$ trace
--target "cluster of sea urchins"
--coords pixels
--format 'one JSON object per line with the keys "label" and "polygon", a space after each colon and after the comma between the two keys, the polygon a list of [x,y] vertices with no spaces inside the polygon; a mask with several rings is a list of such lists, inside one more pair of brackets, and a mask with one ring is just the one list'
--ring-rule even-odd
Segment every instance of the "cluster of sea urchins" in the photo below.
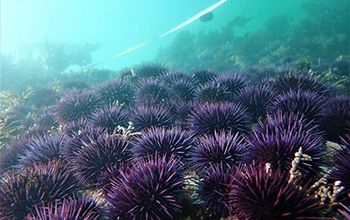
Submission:
{"label": "cluster of sea urchins", "polygon": [[[62,93],[51,92],[40,98],[46,103],[29,102],[37,111],[37,123],[31,130],[8,143],[0,150],[0,219],[103,219],[108,216],[114,219],[170,219],[196,217],[212,219],[235,216],[239,219],[282,219],[315,218],[333,215],[328,208],[340,201],[343,206],[349,205],[350,129],[350,98],[308,73],[279,74],[261,82],[251,78],[252,74],[248,71],[219,73],[209,70],[196,70],[191,72],[173,71],[162,65],[154,64],[144,64],[122,72],[120,78],[97,85],[79,87],[62,87]],[[329,147],[329,141],[340,143],[341,148]],[[11,111],[11,119],[20,118],[20,113]],[[93,191],[99,192],[99,196],[88,196]],[[333,159],[328,155],[328,151],[335,151]],[[262,74],[268,70],[258,70],[256,74]],[[198,207],[194,211],[187,207]],[[336,185],[339,191],[333,190]]]}

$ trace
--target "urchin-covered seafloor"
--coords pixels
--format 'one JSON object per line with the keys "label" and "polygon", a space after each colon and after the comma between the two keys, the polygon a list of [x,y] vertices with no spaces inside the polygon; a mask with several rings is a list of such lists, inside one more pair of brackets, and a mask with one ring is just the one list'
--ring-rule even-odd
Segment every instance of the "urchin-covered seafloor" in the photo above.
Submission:
{"label": "urchin-covered seafloor", "polygon": [[[297,70],[292,65],[286,72],[286,68],[264,69],[255,72],[256,76],[247,70],[220,73],[209,70],[179,71],[156,64],[142,64],[128,71],[123,71],[118,78],[87,88],[61,88],[60,92],[54,92],[48,88],[34,91],[35,96],[22,104],[15,106],[5,113],[8,121],[18,126],[29,123],[27,127],[4,144],[0,152],[0,219],[218,219],[222,218],[247,219],[319,219],[336,216],[349,216],[350,168],[350,97],[334,85],[320,80],[312,70]],[[48,95],[42,98],[39,94],[44,92]],[[34,122],[28,122],[31,116]]]}

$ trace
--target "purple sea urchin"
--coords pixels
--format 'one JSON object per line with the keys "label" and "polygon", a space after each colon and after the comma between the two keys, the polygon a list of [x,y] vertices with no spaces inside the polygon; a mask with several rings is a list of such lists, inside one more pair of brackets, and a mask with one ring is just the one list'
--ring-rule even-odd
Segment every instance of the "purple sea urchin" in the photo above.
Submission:
{"label": "purple sea urchin", "polygon": [[187,131],[182,130],[175,128],[171,129],[157,128],[151,128],[151,129],[144,131],[138,138],[132,150],[135,158],[145,158],[152,155],[158,155],[161,157],[165,156],[168,158],[172,155],[181,159],[185,159],[188,155],[188,151],[195,145],[195,140],[192,134]]}
{"label": "purple sea urchin", "polygon": [[56,113],[58,121],[62,124],[66,124],[73,121],[77,121],[81,119],[90,119],[94,111],[99,108],[102,103],[101,99],[96,93],[92,92],[82,92],[75,90],[71,90],[59,102],[56,107]]}
{"label": "purple sea urchin", "polygon": [[62,155],[62,149],[66,147],[67,141],[67,137],[59,132],[58,134],[33,137],[29,143],[27,144],[27,148],[20,160],[20,165],[23,167],[29,167],[35,164],[44,164],[52,160],[61,159]]}
{"label": "purple sea urchin", "polygon": [[166,74],[169,72],[168,68],[160,64],[153,63],[149,63],[147,64],[143,64],[136,66],[134,70],[135,76],[137,79],[144,78],[156,78]]}
{"label": "purple sea urchin", "polygon": [[21,136],[16,139],[13,140],[8,144],[4,147],[0,149],[0,172],[3,172],[11,169],[15,169],[20,168],[19,163],[21,157],[25,155],[25,151],[29,148],[27,144],[31,142],[31,137],[23,136]]}
{"label": "purple sea urchin", "polygon": [[141,103],[145,101],[153,100],[156,103],[164,103],[169,97],[167,88],[163,83],[153,79],[145,79],[147,80],[142,80],[138,82],[135,96],[137,102]]}
{"label": "purple sea urchin", "polygon": [[169,86],[171,86],[174,82],[178,81],[182,81],[195,83],[195,82],[194,78],[190,75],[186,73],[181,71],[176,71],[176,70],[174,71],[170,71],[166,74],[159,78],[163,83]]}
{"label": "purple sea urchin", "polygon": [[266,122],[264,123],[259,120],[257,124],[252,129],[258,133],[270,134],[273,135],[279,133],[283,133],[294,129],[302,133],[309,135],[314,135],[321,136],[322,134],[318,126],[309,121],[305,119],[304,115],[299,113],[296,114],[292,113],[283,113],[282,111],[278,111],[273,114],[266,116]]}
{"label": "purple sea urchin", "polygon": [[245,157],[248,164],[254,161],[257,163],[270,163],[273,170],[278,168],[285,172],[289,172],[292,167],[292,162],[295,157],[295,153],[301,148],[304,155],[308,155],[311,160],[301,160],[298,165],[298,169],[304,177],[315,180],[321,177],[323,173],[322,166],[326,165],[323,157],[326,153],[323,139],[319,136],[315,135],[310,135],[310,133],[302,131],[302,128],[292,126],[284,130],[278,130],[278,128],[272,133],[267,132],[265,133],[260,133],[255,130],[251,138],[246,138],[248,145],[247,153]]}
{"label": "purple sea urchin", "polygon": [[169,86],[169,97],[176,100],[176,101],[185,102],[193,100],[195,93],[196,88],[193,82],[188,80],[180,79],[174,79],[172,83]]}
{"label": "purple sea urchin", "polygon": [[291,90],[295,91],[300,90],[304,92],[308,92],[307,91],[316,93],[320,95],[325,94],[330,90],[325,84],[316,77],[315,76],[302,74],[301,75],[291,74],[287,74],[285,75],[281,75],[273,78],[267,83],[280,94],[289,92]]}
{"label": "purple sea urchin", "polygon": [[214,134],[214,132],[227,131],[246,133],[250,130],[251,119],[249,113],[247,113],[246,109],[239,104],[227,103],[215,103],[211,104],[203,104],[198,106],[195,110],[191,112],[188,118],[188,125],[189,129],[193,131],[196,135],[209,134]]}
{"label": "purple sea urchin", "polygon": [[227,92],[228,92],[231,99],[233,99],[239,92],[241,90],[246,86],[249,85],[250,81],[245,75],[238,73],[230,72],[226,72],[216,77],[213,81],[216,84],[218,84],[227,88]]}
{"label": "purple sea urchin", "polygon": [[191,165],[197,172],[201,173],[211,167],[215,166],[219,166],[225,169],[239,165],[246,147],[242,139],[237,132],[235,135],[228,133],[217,133],[215,132],[213,136],[211,135],[199,137],[197,145],[191,152],[190,157]]}
{"label": "purple sea urchin", "polygon": [[68,137],[72,137],[76,134],[77,134],[88,127],[89,126],[87,120],[81,119],[77,121],[74,121],[70,122],[64,127],[63,131],[67,136]]}
{"label": "purple sea urchin", "polygon": [[127,81],[120,79],[111,81],[98,85],[98,86],[96,90],[99,95],[104,102],[108,105],[112,105],[112,104],[117,102],[120,104],[124,103],[126,104],[130,104],[133,100],[134,91],[133,90],[127,82]]}
{"label": "purple sea urchin", "polygon": [[190,73],[195,80],[194,82],[199,83],[197,84],[202,85],[212,80],[217,76],[216,72],[208,70],[195,70]]}
{"label": "purple sea urchin", "polygon": [[71,162],[72,171],[79,181],[83,184],[87,184],[96,185],[98,179],[101,172],[106,171],[108,167],[119,166],[129,160],[129,141],[122,137],[115,134],[109,134],[108,132],[104,132],[97,137],[90,136],[88,141],[83,141],[81,146],[73,153],[74,157],[72,158]]}
{"label": "purple sea urchin", "polygon": [[319,123],[320,124],[320,128],[325,134],[325,138],[328,140],[339,143],[341,137],[345,137],[346,134],[350,135],[350,98],[345,96],[338,96],[328,101],[322,112],[322,116]]}
{"label": "purple sea urchin", "polygon": [[235,173],[235,167],[230,167],[232,168],[225,169],[221,166],[215,166],[208,169],[202,180],[198,184],[198,191],[197,189],[199,199],[202,201],[202,206],[205,208],[210,210],[217,218],[230,216],[233,212],[232,204],[230,204],[230,197],[229,195],[231,190],[229,186],[233,181],[233,177]]}
{"label": "purple sea urchin", "polygon": [[68,220],[78,219],[83,220],[98,220],[102,212],[102,209],[91,196],[85,196],[78,199],[72,199],[56,200],[55,202],[51,202],[41,207],[35,207],[35,211],[26,216],[25,220],[59,220],[63,219]]}
{"label": "purple sea urchin", "polygon": [[332,164],[333,169],[332,170],[330,174],[329,179],[332,184],[333,185],[336,181],[340,181],[340,186],[344,187],[344,189],[338,194],[336,200],[348,205],[350,204],[350,197],[349,199],[348,195],[350,192],[350,148],[343,148],[337,152],[334,156],[334,158]]}
{"label": "purple sea urchin", "polygon": [[43,110],[43,111],[38,117],[36,121],[36,125],[40,128],[48,130],[52,128],[53,127],[58,127],[59,125],[57,121],[54,113],[52,110],[53,109],[47,109],[47,108]]}
{"label": "purple sea urchin", "polygon": [[257,86],[248,86],[242,89],[236,97],[235,100],[239,103],[240,103],[245,107],[246,107],[253,117],[256,122],[258,119],[265,118],[265,117],[267,113],[267,107],[271,104],[274,99],[276,95],[275,91],[273,89],[266,85],[259,85]]}
{"label": "purple sea urchin", "polygon": [[127,116],[125,112],[119,107],[106,106],[102,108],[95,111],[90,122],[93,126],[99,126],[106,129],[111,133],[119,126],[127,127]]}
{"label": "purple sea urchin", "polygon": [[196,93],[196,99],[204,103],[207,102],[211,103],[223,101],[229,101],[230,97],[230,94],[227,87],[226,86],[219,83],[212,82],[208,82],[199,87]]}
{"label": "purple sea urchin", "polygon": [[349,135],[345,135],[345,137],[341,137],[341,145],[345,147],[350,149],[350,133]]}
{"label": "purple sea urchin", "polygon": [[165,159],[165,157],[159,158],[156,157],[145,160],[139,160],[128,173],[123,173],[119,179],[112,180],[111,190],[107,193],[106,198],[110,205],[109,212],[112,218],[118,217],[122,219],[173,219],[181,210],[178,200],[183,191],[184,181],[183,172],[178,160],[173,158]]}
{"label": "purple sea urchin", "polygon": [[245,69],[242,70],[238,73],[241,74],[246,75],[252,82],[250,83],[255,84],[261,84],[263,83],[268,79],[272,77],[278,75],[282,75],[280,74],[279,74],[277,69],[274,67],[271,66],[267,67],[252,67]]}
{"label": "purple sea urchin", "polygon": [[72,132],[70,137],[69,138],[66,146],[62,151],[63,158],[70,163],[75,157],[75,152],[76,152],[85,144],[94,143],[97,138],[101,136],[101,135],[105,133],[105,130],[99,127],[88,126],[85,128],[80,129],[82,130],[74,131]]}
{"label": "purple sea urchin", "polygon": [[288,173],[286,174],[279,171],[273,172],[264,168],[266,167],[260,164],[256,166],[245,167],[241,170],[237,170],[237,174],[234,178],[233,184],[231,185],[232,189],[231,193],[233,206],[239,219],[267,219],[271,220],[284,219],[288,219],[311,218],[319,216],[319,211],[323,207],[319,205],[319,201],[313,195],[309,195],[307,188],[298,186],[298,184],[288,183]]}
{"label": "purple sea urchin", "polygon": [[188,117],[193,110],[194,112],[195,107],[199,104],[198,103],[190,101],[191,102],[177,102],[174,104],[176,121],[175,120],[175,125],[180,127],[183,128],[187,128],[188,126],[187,122],[188,118]]}
{"label": "purple sea urchin", "polygon": [[111,180],[115,179],[115,180],[120,178],[122,173],[127,173],[130,168],[131,164],[130,160],[126,163],[121,163],[112,165],[114,166],[108,167],[103,171],[100,172],[98,179],[95,185],[97,189],[102,189],[103,196],[104,195],[106,195],[110,190],[112,185]]}
{"label": "purple sea urchin", "polygon": [[299,90],[297,91],[290,91],[284,94],[277,96],[275,100],[271,104],[269,107],[270,114],[273,114],[274,112],[281,111],[285,113],[304,114],[305,118],[310,121],[314,120],[317,121],[321,117],[322,111],[326,103],[324,97],[312,92],[304,92]]}
{"label": "purple sea urchin", "polygon": [[30,168],[22,170],[18,173],[12,172],[5,173],[0,181],[0,219],[23,219],[29,212],[34,211],[35,205],[40,205],[44,202],[54,201],[55,200],[70,196],[76,191],[78,187],[76,179],[74,177],[60,161],[55,162],[50,162],[44,165],[35,165]]}
{"label": "purple sea urchin", "polygon": [[173,115],[170,111],[170,109],[165,107],[159,106],[153,106],[141,105],[131,109],[130,114],[131,120],[136,131],[139,131],[153,127],[171,127],[173,124]]}
{"label": "purple sea urchin", "polygon": [[343,205],[345,204],[341,204],[340,203],[341,207],[342,208],[338,209],[339,213],[341,213],[346,219],[350,219],[350,207],[348,206]]}

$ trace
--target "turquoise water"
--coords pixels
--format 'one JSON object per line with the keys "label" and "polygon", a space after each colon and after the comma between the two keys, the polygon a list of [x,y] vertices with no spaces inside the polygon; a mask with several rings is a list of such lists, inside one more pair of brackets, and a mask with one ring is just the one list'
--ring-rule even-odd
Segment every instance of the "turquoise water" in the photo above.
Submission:
{"label": "turquoise water", "polygon": [[[337,59],[349,59],[350,43],[349,0],[339,0],[332,3],[327,0],[288,0],[284,1],[274,0],[228,0],[210,12],[214,16],[208,22],[198,19],[163,37],[155,38],[178,26],[218,2],[213,0],[193,1],[180,0],[176,1],[107,1],[78,0],[74,1],[14,0],[1,0],[1,53],[2,59],[1,90],[14,89],[25,90],[27,86],[38,87],[37,81],[42,79],[46,83],[51,80],[64,77],[64,73],[87,71],[95,69],[107,69],[113,71],[134,67],[142,63],[161,63],[171,68],[190,70],[198,68],[204,68],[222,71],[243,69],[255,66],[280,65],[287,58],[294,60],[304,59],[313,64],[329,64]],[[16,86],[11,82],[22,78]],[[146,41],[148,43],[137,47]]]}
{"label": "turquoise water", "polygon": [[[14,54],[18,57],[31,50],[43,47],[46,41],[68,45],[81,45],[86,43],[99,44],[99,48],[91,53],[93,63],[106,60],[118,53],[143,41],[161,34],[180,24],[216,2],[215,0],[192,1],[181,0],[175,1],[137,1],[133,0],[111,1],[112,0],[94,1],[78,0],[74,1],[16,0],[1,0],[1,53],[6,54]],[[263,27],[264,22],[271,17],[278,15],[287,15],[292,16],[293,22],[297,22],[306,14],[299,8],[304,1],[255,0],[251,1],[239,0],[232,0],[225,3],[213,11],[214,19],[208,22],[195,21],[182,29],[122,57],[102,64],[99,67],[117,70],[121,68],[143,62],[152,61],[161,47],[167,47],[179,32],[186,30],[196,33],[201,30],[207,31],[220,29],[231,19],[241,15],[252,18],[245,26],[237,28],[234,33],[238,36],[250,31],[256,31]]]}

